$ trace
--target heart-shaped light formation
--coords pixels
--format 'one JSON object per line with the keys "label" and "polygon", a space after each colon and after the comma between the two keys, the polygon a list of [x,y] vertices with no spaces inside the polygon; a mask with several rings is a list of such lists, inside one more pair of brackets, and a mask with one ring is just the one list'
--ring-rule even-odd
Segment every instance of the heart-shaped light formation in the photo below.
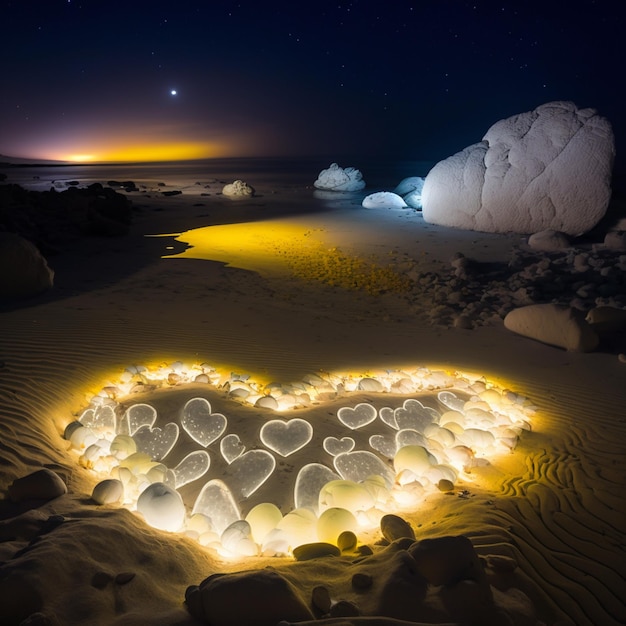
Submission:
{"label": "heart-shaped light formation", "polygon": [[[126,370],[115,383],[109,382],[65,433],[83,466],[96,471],[103,479],[117,479],[122,483],[125,507],[138,510],[150,524],[165,530],[182,532],[224,555],[286,554],[303,543],[328,539],[328,518],[344,521],[346,529],[377,526],[382,514],[416,508],[428,492],[461,481],[476,458],[514,449],[520,430],[527,429],[534,409],[526,399],[478,378],[419,368],[412,372],[386,371],[360,378],[344,374],[309,375],[301,383],[263,385],[246,376],[221,374],[207,365],[186,367],[180,362],[154,370],[134,367]],[[342,397],[380,395],[379,409],[372,400],[349,403],[336,409],[336,435],[316,439],[316,424],[299,417],[287,420],[261,418],[254,438],[242,439],[242,433],[228,432],[236,422],[222,413],[214,412],[208,399],[198,396],[187,401],[179,412],[180,427],[168,416],[159,423],[156,409],[144,401],[123,408],[122,400],[145,386],[152,388],[173,383],[178,387],[187,383],[205,383],[215,393],[262,408],[300,409]],[[275,458],[295,456],[316,440],[320,456],[313,462],[305,462],[293,473],[291,497],[285,497],[284,484],[288,477],[283,474],[272,502],[262,502],[246,511],[246,500],[266,484],[275,472],[285,471]],[[170,467],[167,461],[181,439],[187,447],[198,447]],[[421,396],[397,400],[398,406],[382,406],[383,395],[400,393]],[[178,490],[192,483],[195,502],[185,502]]]}

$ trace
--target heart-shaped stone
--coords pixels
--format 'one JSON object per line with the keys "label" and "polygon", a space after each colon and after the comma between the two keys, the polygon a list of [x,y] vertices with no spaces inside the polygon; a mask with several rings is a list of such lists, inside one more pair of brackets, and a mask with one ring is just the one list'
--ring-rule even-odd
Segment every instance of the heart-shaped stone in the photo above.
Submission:
{"label": "heart-shaped stone", "polygon": [[426,438],[422,433],[412,429],[404,429],[397,432],[395,436],[396,446],[397,450],[399,450],[403,447],[413,445],[427,447],[427,442]]}
{"label": "heart-shaped stone", "polygon": [[342,407],[338,410],[337,415],[338,418],[344,425],[353,430],[363,427],[375,420],[377,416],[377,411],[372,405],[365,403],[359,403],[354,408],[350,407]]}
{"label": "heart-shaped stone", "polygon": [[438,400],[448,408],[455,411],[463,412],[464,406],[466,401],[461,399],[452,392],[448,391],[442,391],[438,393]]}
{"label": "heart-shaped stone", "polygon": [[196,480],[204,475],[209,470],[210,464],[210,456],[205,450],[191,452],[172,470],[175,480],[175,489]]}
{"label": "heart-shaped stone", "polygon": [[213,531],[220,534],[231,524],[238,520],[242,517],[231,491],[225,483],[218,479],[214,479],[207,482],[199,493],[192,510],[192,515],[201,514],[208,518]]}
{"label": "heart-shaped stone", "polygon": [[396,421],[394,409],[387,407],[382,407],[379,411],[379,416],[382,421],[388,426],[392,428],[397,430],[398,426]]}
{"label": "heart-shaped stone", "polygon": [[326,452],[332,456],[337,456],[338,454],[350,452],[355,448],[355,441],[350,437],[343,437],[340,439],[330,436],[324,439],[323,443],[323,447]]}
{"label": "heart-shaped stone", "polygon": [[299,418],[295,418],[288,421],[278,420],[271,420],[264,424],[260,431],[260,439],[265,446],[284,457],[286,457],[307,445],[311,441],[313,433],[313,429],[309,422]]}
{"label": "heart-shaped stone", "polygon": [[218,439],[226,429],[227,423],[226,417],[220,413],[213,413],[209,401],[204,398],[192,398],[184,406],[182,411],[181,424],[183,428],[190,437],[205,448]]}
{"label": "heart-shaped stone", "polygon": [[149,455],[153,461],[159,461],[165,458],[177,442],[179,435],[179,428],[177,424],[170,422],[163,429],[159,428],[152,428],[148,426],[143,426],[132,436],[137,446],[137,451]]}
{"label": "heart-shaped stone", "polygon": [[397,449],[396,438],[393,433],[382,435],[372,435],[369,439],[369,446],[387,458],[391,459],[395,456]]}
{"label": "heart-shaped stone", "polygon": [[345,453],[334,457],[333,462],[335,468],[343,479],[355,482],[361,482],[372,476],[378,476],[382,477],[389,488],[394,484],[395,476],[394,472],[376,455],[367,451],[357,451],[355,452]]}
{"label": "heart-shaped stone", "polygon": [[150,405],[144,403],[141,403],[130,406],[125,412],[123,420],[126,422],[127,433],[122,433],[125,434],[134,435],[141,427],[145,426],[152,427],[156,421],[157,415],[155,408]]}
{"label": "heart-shaped stone", "polygon": [[233,433],[225,436],[220,442],[220,449],[222,456],[227,463],[230,464],[245,452],[245,446],[241,441],[238,435]]}
{"label": "heart-shaped stone", "polygon": [[404,402],[402,407],[395,409],[394,414],[398,429],[412,429],[423,433],[425,426],[437,420],[439,415],[435,410],[429,407],[425,407],[422,403],[414,399],[409,399]]}
{"label": "heart-shaped stone", "polygon": [[224,474],[224,480],[235,496],[239,496],[247,497],[253,493],[270,477],[274,470],[276,465],[276,461],[273,455],[269,451],[258,449],[246,452],[233,461],[228,467]]}
{"label": "heart-shaped stone", "polygon": [[317,516],[319,509],[319,494],[324,485],[331,481],[336,480],[341,478],[339,474],[322,464],[316,463],[309,463],[301,468],[296,478],[294,493],[295,505],[297,510],[312,510]]}
{"label": "heart-shaped stone", "polygon": [[112,434],[116,435],[116,418],[115,413],[112,407],[108,405],[104,405],[93,409],[88,409],[84,411],[79,420],[83,426],[90,429],[99,435],[104,436]]}

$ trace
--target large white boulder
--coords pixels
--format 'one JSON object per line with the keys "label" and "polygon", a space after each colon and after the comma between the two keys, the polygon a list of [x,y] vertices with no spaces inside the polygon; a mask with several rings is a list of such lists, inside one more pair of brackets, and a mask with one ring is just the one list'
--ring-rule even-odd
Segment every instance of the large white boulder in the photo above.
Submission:
{"label": "large white boulder", "polygon": [[46,261],[34,244],[15,233],[0,232],[0,299],[10,300],[34,296],[53,287],[54,272],[48,266]]}
{"label": "large white boulder", "polygon": [[320,172],[314,184],[317,189],[336,191],[359,191],[366,187],[360,171],[352,167],[342,168],[336,163],[332,163],[330,167]]}
{"label": "large white boulder", "polygon": [[463,229],[490,232],[512,232],[527,234],[548,230],[558,231],[575,236],[585,233],[598,223],[605,213],[611,196],[611,178],[615,152],[614,136],[609,121],[590,108],[578,109],[573,102],[558,101],[541,105],[537,109],[499,121],[490,128],[481,141],[438,163],[427,175],[422,192],[423,216],[426,222]]}

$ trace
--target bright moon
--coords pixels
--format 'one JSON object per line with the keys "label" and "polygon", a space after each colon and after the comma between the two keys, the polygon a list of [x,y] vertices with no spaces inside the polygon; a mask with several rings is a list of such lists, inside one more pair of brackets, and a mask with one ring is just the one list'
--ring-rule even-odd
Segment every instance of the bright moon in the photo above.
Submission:
{"label": "bright moon", "polygon": [[177,90],[172,89],[170,92],[171,95],[173,96],[177,95]]}

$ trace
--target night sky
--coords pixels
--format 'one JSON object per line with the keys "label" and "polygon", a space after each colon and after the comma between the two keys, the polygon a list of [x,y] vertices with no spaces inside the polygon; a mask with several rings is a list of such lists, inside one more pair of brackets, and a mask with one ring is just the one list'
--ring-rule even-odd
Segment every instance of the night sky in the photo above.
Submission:
{"label": "night sky", "polygon": [[624,76],[621,66],[626,59],[626,29],[618,15],[624,0],[521,0],[517,2],[446,0],[261,1],[23,0],[2,3],[2,88],[0,92],[0,154],[38,159],[87,160],[166,160],[220,156],[357,155],[439,160],[479,140],[493,122],[552,100],[572,100],[580,107],[594,107],[613,122],[619,152],[623,142]]}

